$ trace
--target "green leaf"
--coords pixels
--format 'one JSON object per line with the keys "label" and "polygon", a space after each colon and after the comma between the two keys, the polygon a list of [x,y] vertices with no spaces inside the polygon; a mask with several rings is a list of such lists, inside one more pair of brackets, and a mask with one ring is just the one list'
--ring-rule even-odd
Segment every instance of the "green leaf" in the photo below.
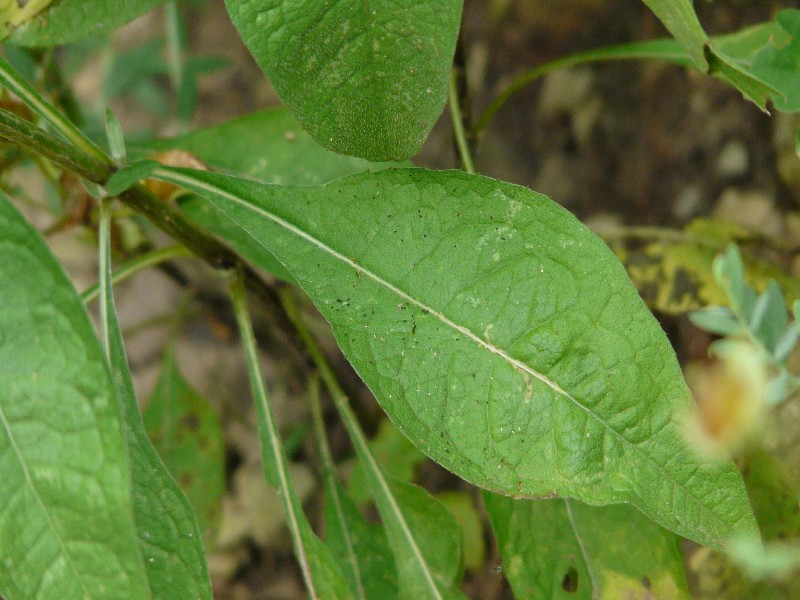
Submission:
{"label": "green leaf", "polygon": [[756,337],[770,353],[776,349],[778,343],[788,324],[789,320],[782,292],[779,285],[774,280],[769,282],[767,288],[755,303],[750,325]]}
{"label": "green leaf", "polygon": [[145,565],[152,595],[158,599],[211,599],[211,584],[206,565],[201,533],[194,510],[183,492],[167,470],[146,435],[134,390],[121,331],[116,314],[111,286],[110,255],[110,207],[107,200],[101,208],[100,246],[101,284],[101,323],[107,346],[112,378],[125,422],[131,469],[133,494],[133,514],[141,551],[145,558]]}
{"label": "green leaf", "polygon": [[125,432],[110,375],[91,322],[76,292],[38,233],[23,220],[4,195],[0,194],[0,349],[0,553],[0,595],[6,598],[88,598],[108,600],[151,597],[135,530]]}
{"label": "green leaf", "polygon": [[[314,141],[286,108],[276,108],[244,116],[213,127],[199,130],[177,138],[158,140],[131,150],[139,159],[158,151],[181,150],[189,153],[215,170],[275,184],[321,184],[349,174],[383,169],[392,166],[407,166],[402,163],[374,163],[358,158],[340,155],[325,149]],[[221,211],[203,199],[195,196],[180,199],[180,206],[190,219],[226,240],[249,261],[285,281],[294,282],[293,277],[274,256],[246,234]]]}
{"label": "green leaf", "polygon": [[473,500],[473,494],[455,490],[447,490],[436,494],[436,498],[447,508],[456,520],[461,530],[462,536],[462,545],[464,556],[464,565],[466,569],[477,570],[482,568],[486,561],[486,545],[484,528],[479,511]]}
{"label": "green leaf", "polygon": [[109,196],[116,196],[120,194],[136,184],[141,180],[146,178],[154,171],[161,166],[157,161],[151,160],[144,160],[133,164],[119,171],[110,177],[105,186],[106,191]]}
{"label": "green leaf", "polygon": [[726,54],[725,50],[708,37],[698,20],[690,0],[642,0],[653,11],[688,54],[694,65],[704,73],[714,75],[741,91],[743,95],[765,111],[767,97],[778,91],[771,85],[762,79],[760,75]]}
{"label": "green leaf", "polygon": [[35,18],[30,18],[13,31],[7,42],[24,46],[40,47],[66,44],[87,37],[101,35],[130,21],[158,5],[162,4],[165,0],[61,0],[53,3],[47,10],[38,13]]}
{"label": "green leaf", "polygon": [[779,93],[771,95],[777,109],[786,112],[793,112],[800,111],[800,10],[795,9],[780,11],[776,16],[776,21],[792,39],[783,41],[778,34],[755,55],[751,66],[752,72],[768,84],[774,87]]}
{"label": "green leaf", "polygon": [[[397,564],[401,594],[402,598],[464,598],[457,587],[462,575],[462,563],[461,532],[454,517],[443,504],[422,488],[413,484],[387,479],[390,493],[374,496]],[[424,563],[439,592],[433,594],[419,578],[421,573],[416,565]],[[415,550],[408,542],[409,538],[414,540]]]}
{"label": "green leaf", "polygon": [[225,485],[224,464],[225,460],[221,426],[213,407],[185,381],[179,369],[173,353],[168,351],[164,358],[160,377],[143,413],[143,420],[149,437],[169,471],[180,484],[195,509],[204,539],[208,545],[212,542],[217,528]]}
{"label": "green leaf", "polygon": [[742,332],[742,327],[728,307],[710,307],[703,310],[695,311],[688,314],[689,320],[696,326],[708,332],[723,336],[732,335],[736,335]]}
{"label": "green leaf", "polygon": [[305,185],[322,184],[347,175],[365,171],[374,171],[393,166],[410,166],[410,163],[385,162],[377,163],[354,157],[341,155],[324,148],[309,135],[287,109],[282,107],[262,111],[236,118],[216,126],[198,130],[179,137],[157,140],[129,149],[129,153],[143,159],[149,154],[171,150],[182,150],[191,154],[215,170],[267,183]]}
{"label": "green leaf", "polygon": [[649,598],[670,599],[689,598],[677,537],[656,525],[628,504],[594,508],[571,500],[518,500],[485,492],[484,500],[498,544],[506,576],[517,599],[568,598],[576,600],[600,598]]}
{"label": "green leaf", "polygon": [[303,511],[301,503],[288,472],[288,463],[268,400],[267,391],[262,374],[243,284],[239,275],[230,288],[237,320],[244,347],[251,384],[251,389],[257,412],[263,465],[266,481],[279,490],[285,512],[287,526],[291,534],[295,552],[310,598],[321,598],[333,600],[351,598],[347,582],[331,552],[315,534]]}
{"label": "green leaf", "polygon": [[[379,598],[383,600],[390,600],[398,598],[397,580],[397,571],[392,553],[383,526],[367,522],[342,487],[335,481],[331,483],[326,479],[326,496],[325,513],[326,531],[325,542],[331,548],[343,571],[347,574],[354,597],[362,599]],[[349,556],[348,539],[355,556]],[[357,570],[352,566],[352,560],[356,560]]]}
{"label": "green leaf", "polygon": [[284,101],[303,125],[320,144],[337,152],[376,160],[405,159],[417,153],[439,116],[445,103],[449,73],[460,23],[462,0],[375,0],[367,4],[360,0],[344,0],[329,4],[313,0],[225,0],[228,11],[245,43]]}
{"label": "green leaf", "polygon": [[757,294],[745,279],[744,266],[736,244],[730,244],[726,252],[714,259],[713,266],[714,275],[717,281],[725,290],[732,309],[744,322],[750,323],[757,299]]}
{"label": "green leaf", "polygon": [[[413,482],[416,467],[427,458],[387,419],[381,421],[377,434],[369,442],[369,449],[380,465],[384,473],[393,479],[406,482]],[[348,483],[348,490],[351,497],[357,502],[367,502],[370,498],[368,478],[361,462],[357,462],[352,471]]]}
{"label": "green leaf", "polygon": [[674,36],[688,54],[695,66],[703,72],[707,72],[708,66],[704,48],[709,39],[697,18],[690,0],[642,0],[662,22],[670,33]]}
{"label": "green leaf", "polygon": [[740,476],[731,461],[706,462],[690,447],[681,423],[692,400],[668,340],[608,247],[562,207],[528,189],[465,173],[404,169],[352,176],[321,187],[269,186],[207,172],[162,168],[154,176],[183,186],[213,201],[289,268],[333,327],[338,343],[397,427],[430,457],[468,481],[484,488],[527,497],[565,495],[596,504],[630,502],[665,527],[718,549],[734,534],[756,528]]}

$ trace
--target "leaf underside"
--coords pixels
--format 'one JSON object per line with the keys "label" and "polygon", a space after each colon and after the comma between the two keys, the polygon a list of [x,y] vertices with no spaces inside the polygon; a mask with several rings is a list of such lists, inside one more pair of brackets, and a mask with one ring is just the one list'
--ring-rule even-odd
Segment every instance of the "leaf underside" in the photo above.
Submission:
{"label": "leaf underside", "polygon": [[339,153],[361,156],[370,160],[398,160],[410,157],[418,152],[444,106],[449,73],[460,23],[462,0],[376,0],[366,3],[361,0],[342,0],[332,3],[315,0],[225,0],[229,14],[248,48],[283,100],[310,134],[322,145]]}

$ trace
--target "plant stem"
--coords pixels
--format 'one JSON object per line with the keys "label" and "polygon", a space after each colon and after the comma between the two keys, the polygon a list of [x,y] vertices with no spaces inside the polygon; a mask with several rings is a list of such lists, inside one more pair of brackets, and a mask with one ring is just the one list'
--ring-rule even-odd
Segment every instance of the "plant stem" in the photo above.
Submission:
{"label": "plant stem", "polygon": [[497,95],[481,115],[472,130],[472,138],[477,139],[495,115],[513,95],[537,79],[559,69],[578,65],[598,62],[628,60],[664,60],[682,65],[689,65],[691,62],[685,52],[674,44],[673,40],[653,40],[646,42],[638,42],[587,51],[566,56],[535,67],[517,77]]}
{"label": "plant stem", "polygon": [[[267,307],[271,323],[279,329],[289,343],[296,346],[296,334],[291,326],[274,289],[251,267],[242,260],[237,253],[215,237],[195,225],[170,203],[162,202],[141,185],[137,185],[119,195],[120,200],[130,208],[146,217],[157,227],[172,237],[216,269],[242,268],[246,285]],[[114,171],[107,156],[105,162],[98,161],[41,129],[10,112],[0,109],[0,136],[17,144],[27,150],[45,157],[65,169],[69,170],[90,181],[103,185]]]}
{"label": "plant stem", "polygon": [[0,137],[4,138],[15,143],[25,149],[48,159],[77,174],[86,179],[99,183],[104,182],[112,173],[112,167],[108,162],[99,160],[67,143],[9,111],[0,108]]}
{"label": "plant stem", "polygon": [[30,86],[4,57],[0,56],[0,83],[41,116],[53,125],[56,130],[68,141],[96,161],[107,162],[108,160],[104,152],[93,143],[85,134],[51,106],[35,89]]}
{"label": "plant stem", "polygon": [[107,360],[111,363],[111,350],[109,320],[109,308],[108,299],[111,295],[107,292],[112,283],[109,278],[110,268],[110,243],[112,211],[112,200],[104,197],[100,202],[100,221],[98,235],[98,265],[99,275],[98,292],[100,296],[100,314],[102,345],[105,351]]}
{"label": "plant stem", "polygon": [[475,170],[473,161],[467,140],[458,98],[458,75],[455,68],[451,72],[449,80],[448,98],[453,129],[459,155],[463,169],[468,173],[475,174]]}
{"label": "plant stem", "polygon": [[[123,265],[112,274],[112,283],[116,284],[127,279],[142,270],[149,267],[158,265],[169,260],[180,257],[190,256],[191,254],[183,245],[174,245],[150,251],[131,260]],[[83,301],[87,304],[95,300],[100,292],[100,285],[98,283],[93,285],[83,292],[82,297]]]}
{"label": "plant stem", "polygon": [[293,539],[296,553],[307,589],[312,598],[318,598],[304,542],[300,529],[301,525],[297,512],[301,509],[289,476],[287,462],[280,440],[276,423],[268,402],[267,390],[263,379],[250,317],[241,269],[237,270],[235,278],[230,287],[234,309],[246,355],[253,397],[257,407],[264,467],[267,480],[279,487],[284,506],[287,524]]}

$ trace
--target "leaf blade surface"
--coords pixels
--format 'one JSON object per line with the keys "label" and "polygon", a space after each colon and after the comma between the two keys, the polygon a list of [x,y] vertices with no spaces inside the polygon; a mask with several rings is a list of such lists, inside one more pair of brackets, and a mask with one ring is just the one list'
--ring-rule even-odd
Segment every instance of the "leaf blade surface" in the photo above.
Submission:
{"label": "leaf blade surface", "polygon": [[339,153],[360,156],[372,160],[405,159],[417,153],[444,106],[449,72],[459,28],[462,0],[377,0],[367,3],[357,0],[347,0],[331,3],[314,0],[225,0],[229,14],[254,58],[307,131],[321,144]]}
{"label": "leaf blade surface", "polygon": [[0,351],[0,502],[0,591],[5,597],[34,598],[146,598],[150,593],[134,525],[131,494],[131,483],[124,429],[105,360],[88,317],[76,292],[36,231],[27,224],[5,197],[0,195]]}
{"label": "leaf blade surface", "polygon": [[284,262],[332,325],[340,346],[400,430],[429,456],[463,478],[486,489],[528,497],[564,495],[595,504],[630,502],[665,527],[713,547],[722,547],[731,534],[756,528],[739,473],[731,462],[707,463],[700,459],[686,441],[681,423],[691,399],[666,336],[636,293],[621,265],[605,245],[563,208],[530,190],[478,176],[411,169],[352,176],[318,188],[267,186],[210,173],[163,168],[156,175],[207,197]]}

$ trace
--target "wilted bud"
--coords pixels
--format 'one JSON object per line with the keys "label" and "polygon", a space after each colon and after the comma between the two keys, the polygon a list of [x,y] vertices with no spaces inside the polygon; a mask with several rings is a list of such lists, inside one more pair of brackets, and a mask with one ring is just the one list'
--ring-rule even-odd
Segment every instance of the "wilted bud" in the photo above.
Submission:
{"label": "wilted bud", "polygon": [[760,428],[764,408],[767,383],[767,371],[761,353],[749,343],[742,341],[727,341],[716,344],[716,359],[710,363],[689,365],[686,370],[686,377],[696,402],[696,410],[687,424],[687,431],[692,442],[704,453],[714,457],[734,453]]}

